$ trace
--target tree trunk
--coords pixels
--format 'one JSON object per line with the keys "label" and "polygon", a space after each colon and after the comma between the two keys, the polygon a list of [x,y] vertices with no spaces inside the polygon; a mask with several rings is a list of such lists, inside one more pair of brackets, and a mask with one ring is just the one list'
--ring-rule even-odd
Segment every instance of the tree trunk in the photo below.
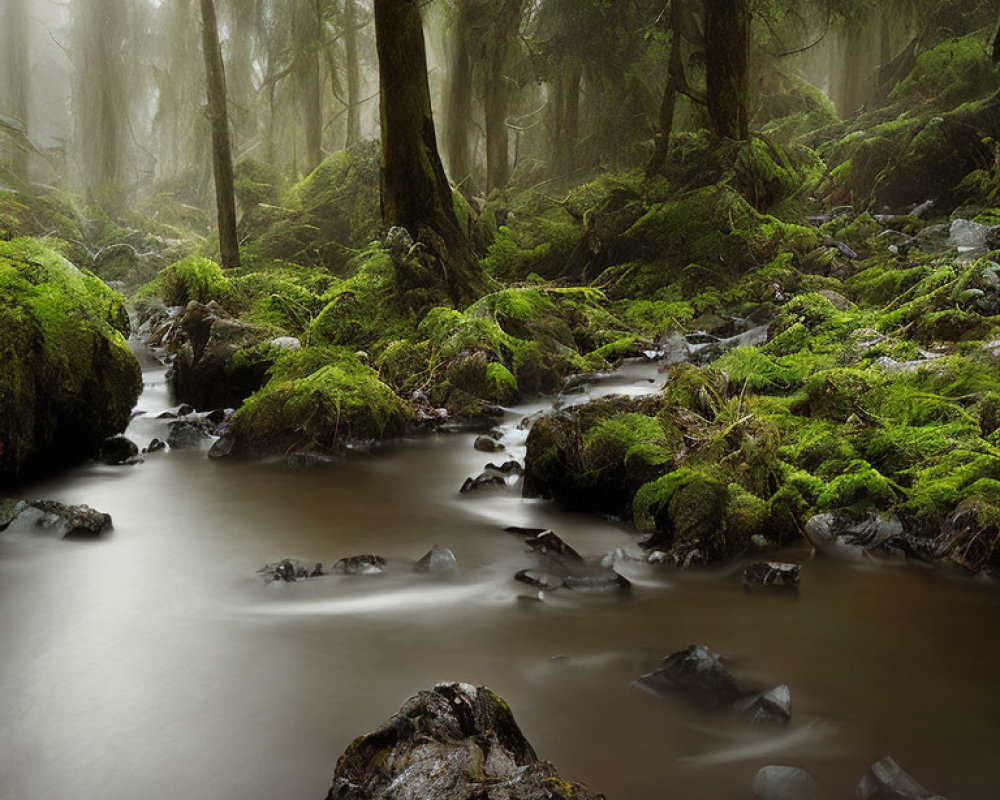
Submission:
{"label": "tree trunk", "polygon": [[322,120],[320,66],[320,31],[315,0],[296,0],[293,16],[294,80],[300,108],[305,142],[305,172],[310,172],[322,161]]}
{"label": "tree trunk", "polygon": [[380,106],[382,135],[381,206],[385,225],[405,228],[439,263],[438,283],[457,304],[474,299],[483,282],[483,275],[466,237],[460,228],[454,211],[453,198],[438,151],[431,106],[423,29],[418,0],[375,0],[374,9],[381,92]]}
{"label": "tree trunk", "polygon": [[662,169],[669,153],[670,141],[674,121],[677,92],[685,83],[684,70],[682,33],[683,17],[682,0],[672,0],[668,25],[671,32],[671,53],[668,70],[668,75],[659,110],[659,129],[656,139],[654,152],[647,166],[646,173],[647,177],[652,177]]}
{"label": "tree trunk", "polygon": [[347,107],[346,141],[348,148],[361,139],[360,120],[360,67],[358,55],[358,26],[356,8],[356,0],[345,0],[344,13],[344,26],[346,71],[347,83]]}
{"label": "tree trunk", "polygon": [[523,0],[494,0],[489,9],[489,25],[485,37],[484,107],[486,134],[487,178],[487,192],[502,191],[506,186],[509,176],[509,135],[507,125],[510,89],[505,71],[513,40],[519,29],[524,5]]}
{"label": "tree trunk", "polygon": [[470,20],[469,0],[463,0],[459,7],[451,38],[448,93],[445,139],[445,150],[451,178],[465,192],[471,191],[471,164],[469,144],[469,131],[472,113],[472,71],[469,40],[472,35]]}
{"label": "tree trunk", "polygon": [[221,263],[224,268],[236,268],[240,266],[233,180],[233,169],[226,97],[225,77],[214,4],[213,0],[201,0],[203,31],[203,52],[206,68],[208,104],[208,111],[212,127],[213,163],[218,215]]}
{"label": "tree trunk", "polygon": [[[29,74],[28,31],[28,20],[26,0],[6,0],[5,13],[0,16],[4,24],[4,38],[6,82],[5,111],[17,119],[23,126],[26,134],[29,130],[28,79]],[[14,176],[26,182],[28,176],[28,157],[27,142],[19,143],[10,138],[9,143],[9,167]]]}
{"label": "tree trunk", "polygon": [[750,46],[750,12],[747,0],[705,0],[706,76],[708,110],[714,133],[721,138],[743,141],[749,139],[748,82],[748,66]]}
{"label": "tree trunk", "polygon": [[582,67],[577,61],[564,66],[555,83],[554,105],[555,109],[555,121],[553,133],[553,155],[552,159],[554,175],[559,178],[566,176],[574,170],[576,157],[576,146],[579,134],[579,111],[580,89],[582,81]]}

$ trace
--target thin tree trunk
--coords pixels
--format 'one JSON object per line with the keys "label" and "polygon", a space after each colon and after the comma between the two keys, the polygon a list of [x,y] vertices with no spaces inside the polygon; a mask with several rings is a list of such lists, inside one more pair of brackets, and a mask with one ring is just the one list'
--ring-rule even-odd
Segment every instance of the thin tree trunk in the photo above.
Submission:
{"label": "thin tree trunk", "polygon": [[445,149],[451,179],[466,192],[470,192],[471,163],[468,133],[472,114],[472,71],[469,39],[471,35],[469,0],[463,0],[459,7],[457,18],[452,29],[445,139]]}
{"label": "thin tree trunk", "polygon": [[346,141],[348,148],[361,139],[360,116],[360,67],[358,53],[358,30],[356,0],[345,0],[344,13],[345,63],[347,82],[347,110]]}
{"label": "thin tree trunk", "polygon": [[[6,111],[12,115],[23,125],[26,133],[29,129],[28,81],[29,69],[28,20],[26,0],[7,0],[5,12],[2,16],[5,31],[4,36],[5,62],[7,82],[6,91]],[[8,162],[11,172],[20,180],[28,180],[28,151],[25,146],[11,139],[9,143],[9,155]]]}
{"label": "thin tree trunk", "polygon": [[654,152],[647,166],[646,173],[649,178],[662,170],[668,156],[674,121],[677,93],[684,83],[684,70],[682,32],[683,17],[682,0],[672,0],[669,23],[672,39],[668,75],[659,110],[659,129],[656,139]]}
{"label": "thin tree trunk", "polygon": [[440,262],[441,276],[436,280],[457,304],[475,298],[483,282],[482,272],[455,214],[452,195],[438,151],[431,107],[423,29],[418,0],[375,0],[374,6],[381,93],[380,104],[382,135],[381,194],[382,217],[385,225],[403,227]]}
{"label": "thin tree trunk", "polygon": [[705,0],[706,76],[708,110],[714,132],[718,137],[742,141],[749,139],[748,84],[748,67],[750,44],[750,12],[747,0]]}
{"label": "thin tree trunk", "polygon": [[555,136],[553,144],[554,152],[553,162],[556,176],[561,177],[568,175],[574,170],[576,159],[576,148],[579,135],[579,117],[580,89],[582,81],[582,65],[574,61],[565,67],[557,82],[556,101],[556,115]]}
{"label": "thin tree trunk", "polygon": [[208,111],[212,126],[213,162],[218,215],[221,263],[224,268],[236,268],[240,266],[233,180],[233,169],[226,97],[225,75],[213,0],[201,0],[203,31],[203,52],[206,68],[208,103]]}

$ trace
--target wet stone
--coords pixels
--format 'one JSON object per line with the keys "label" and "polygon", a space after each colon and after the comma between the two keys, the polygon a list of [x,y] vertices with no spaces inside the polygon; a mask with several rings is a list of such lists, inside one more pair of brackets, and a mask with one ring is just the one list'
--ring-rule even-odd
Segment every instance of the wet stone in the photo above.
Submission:
{"label": "wet stone", "polygon": [[458,571],[458,562],[453,552],[446,547],[436,545],[417,562],[414,568],[416,572],[436,574],[451,574]]}
{"label": "wet stone", "polygon": [[890,757],[885,757],[874,764],[862,778],[857,787],[858,800],[945,800],[941,796],[926,789],[904,770]]}
{"label": "wet stone", "polygon": [[54,501],[35,500],[31,501],[6,501],[0,514],[0,530],[53,533],[63,538],[96,538],[112,528],[112,519],[110,515],[96,510],[86,505],[69,506]]}
{"label": "wet stone", "polygon": [[482,452],[494,453],[505,450],[505,446],[494,438],[487,435],[481,435],[476,438],[474,445],[475,449]]}
{"label": "wet stone", "polygon": [[628,579],[613,570],[594,565],[585,570],[574,570],[563,579],[566,587],[576,592],[591,594],[608,594],[625,593],[631,591],[632,585]]}
{"label": "wet stone", "polygon": [[373,554],[363,554],[355,556],[343,558],[337,561],[332,568],[333,573],[348,575],[371,575],[384,573],[387,565],[385,559]]}
{"label": "wet stone", "polygon": [[165,442],[157,438],[153,438],[143,451],[146,453],[153,453],[162,451],[166,449],[167,445]]}
{"label": "wet stone", "polygon": [[180,420],[171,423],[167,443],[173,449],[190,449],[199,447],[204,440],[209,437],[203,425],[185,420]]}
{"label": "wet stone", "polygon": [[552,591],[561,588],[564,584],[563,578],[538,569],[525,569],[516,573],[514,577],[517,581],[530,585],[541,590]]}
{"label": "wet stone", "polygon": [[665,658],[661,668],[640,678],[636,682],[640,687],[660,695],[679,692],[705,704],[720,707],[730,706],[741,698],[743,694],[731,672],[723,665],[721,656],[705,646],[692,645]]}
{"label": "wet stone", "polygon": [[785,685],[781,685],[764,693],[737,701],[734,708],[739,711],[750,716],[751,720],[754,724],[787,723],[791,718],[791,697],[789,687]]}
{"label": "wet stone", "polygon": [[760,800],[816,800],[820,794],[819,787],[815,780],[805,771],[796,767],[771,765],[764,767],[757,772],[753,781],[752,789],[755,796]]}
{"label": "wet stone", "polygon": [[296,559],[285,559],[273,564],[266,565],[257,573],[265,575],[276,581],[293,582],[297,580],[319,577],[324,574],[322,564],[317,562],[303,562]]}
{"label": "wet stone", "polygon": [[120,465],[128,463],[135,463],[139,454],[138,446],[126,437],[122,436],[115,436],[104,441],[101,446],[98,457],[101,462],[108,465]]}
{"label": "wet stone", "polygon": [[561,562],[583,562],[582,556],[553,532],[548,530],[531,537],[526,540],[529,546],[541,555],[552,557]]}
{"label": "wet stone", "polygon": [[761,588],[773,588],[797,591],[800,584],[800,566],[796,564],[773,562],[758,562],[749,565],[743,570],[742,583],[743,587],[749,590],[753,590]]}
{"label": "wet stone", "polygon": [[466,494],[479,491],[490,488],[504,488],[507,484],[503,476],[491,473],[485,472],[478,476],[467,478],[460,489],[460,494]]}

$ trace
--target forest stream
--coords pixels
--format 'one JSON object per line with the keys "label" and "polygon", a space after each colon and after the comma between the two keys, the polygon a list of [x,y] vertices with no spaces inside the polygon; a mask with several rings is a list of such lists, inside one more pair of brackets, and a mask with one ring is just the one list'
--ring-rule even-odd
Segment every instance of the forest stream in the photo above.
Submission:
{"label": "forest stream", "polygon": [[[887,753],[950,798],[990,800],[1000,780],[994,742],[1000,697],[993,687],[1000,648],[1000,597],[993,588],[920,566],[812,560],[806,545],[779,555],[803,564],[801,593],[746,593],[739,584],[739,565],[705,573],[668,572],[642,563],[615,563],[634,585],[625,600],[559,591],[543,596],[511,577],[534,559],[508,526],[551,528],[585,556],[599,556],[635,541],[625,524],[561,511],[548,501],[523,500],[516,486],[460,496],[458,488],[491,457],[473,448],[474,433],[440,433],[401,442],[318,469],[298,473],[269,462],[215,463],[203,449],[153,453],[135,467],[84,466],[25,488],[24,495],[92,505],[113,514],[116,529],[104,540],[69,543],[9,532],[0,542],[0,630],[5,650],[0,665],[1,798],[133,797],[238,800],[323,796],[337,757],[351,740],[396,710],[405,697],[445,679],[488,684],[508,701],[537,752],[614,800],[746,798],[755,770],[770,763],[804,766],[834,796],[848,797],[864,769]],[[790,686],[794,713],[789,725],[769,729],[640,691],[631,684],[667,654],[697,642],[723,653],[740,677]],[[384,575],[329,576],[285,584],[256,574],[261,565],[289,556],[323,561],[374,551],[390,562]],[[166,434],[161,412],[171,407],[162,365],[141,348],[145,387],[127,435],[140,442]],[[639,394],[659,390],[665,378],[658,364],[634,361],[562,402],[621,392]],[[509,409],[502,423],[507,457],[524,458],[524,417],[551,407],[552,398]],[[461,570],[451,579],[413,573],[412,563],[436,543],[454,550]]]}

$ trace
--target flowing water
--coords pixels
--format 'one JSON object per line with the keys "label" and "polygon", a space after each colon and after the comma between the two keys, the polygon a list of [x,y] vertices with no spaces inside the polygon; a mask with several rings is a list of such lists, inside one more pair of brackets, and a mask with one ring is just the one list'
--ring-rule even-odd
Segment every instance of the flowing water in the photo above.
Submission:
{"label": "flowing water", "polygon": [[[320,470],[294,473],[276,464],[216,464],[201,451],[157,452],[135,467],[84,467],[27,488],[22,494],[90,505],[114,515],[115,532],[97,542],[58,541],[8,532],[0,535],[0,799],[5,800],[259,800],[324,798],[337,758],[352,738],[384,721],[409,695],[446,679],[488,684],[506,699],[539,755],[615,800],[747,798],[754,771],[769,763],[808,768],[833,797],[848,797],[867,766],[886,754],[950,800],[994,800],[1000,781],[996,744],[999,715],[1000,591],[917,566],[865,566],[809,560],[806,548],[783,554],[804,563],[800,596],[743,593],[737,569],[681,575],[638,564],[619,566],[636,584],[627,600],[555,592],[538,602],[530,588],[512,581],[514,571],[535,564],[522,539],[502,531],[508,525],[550,527],[585,555],[600,555],[634,540],[623,524],[562,512],[548,502],[521,500],[516,487],[461,497],[456,490],[491,458],[472,449],[473,434],[439,434],[406,442]],[[764,685],[789,684],[794,718],[786,727],[765,729],[643,693],[629,684],[666,655],[695,642],[723,653],[738,677]],[[265,582],[256,569],[287,556],[323,562],[369,551],[391,561],[386,575],[327,577],[289,584]],[[166,430],[155,414],[169,405],[162,368],[147,362],[147,386],[129,436],[142,445]],[[655,391],[663,380],[653,367],[634,364],[569,399],[574,403],[599,393]],[[410,565],[435,543],[452,548],[462,568],[452,581],[415,573]],[[504,423],[510,455],[523,456],[521,417],[549,406],[542,402],[510,411]]]}

